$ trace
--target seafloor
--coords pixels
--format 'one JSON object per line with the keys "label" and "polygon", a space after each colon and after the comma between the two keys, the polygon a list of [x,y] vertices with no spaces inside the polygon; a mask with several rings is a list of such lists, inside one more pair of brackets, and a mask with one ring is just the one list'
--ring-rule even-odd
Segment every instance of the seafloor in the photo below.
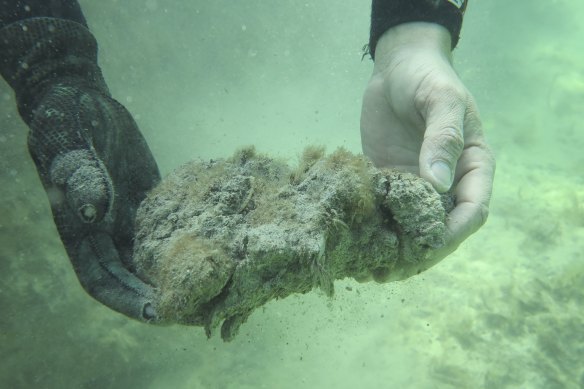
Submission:
{"label": "seafloor", "polygon": [[[584,383],[584,159],[584,54],[581,49],[583,4],[568,0],[517,2],[496,0],[470,3],[455,61],[459,74],[478,100],[486,134],[496,153],[498,165],[490,218],[485,226],[442,263],[409,281],[382,285],[337,281],[335,299],[327,300],[319,291],[271,302],[253,314],[235,340],[227,345],[217,338],[207,339],[201,328],[180,326],[154,327],[131,321],[99,305],[85,294],[78,283],[53,226],[47,199],[26,150],[26,130],[15,111],[12,93],[3,82],[0,91],[0,387],[13,388],[355,388],[580,388]],[[341,145],[358,153],[360,98],[373,64],[361,58],[360,49],[368,36],[369,2],[263,1],[163,2],[159,0],[82,1],[90,26],[100,42],[100,63],[113,94],[134,114],[164,173],[195,157],[207,158],[226,157],[242,145],[255,144],[259,149],[294,162],[307,144],[326,144],[330,152]]]}

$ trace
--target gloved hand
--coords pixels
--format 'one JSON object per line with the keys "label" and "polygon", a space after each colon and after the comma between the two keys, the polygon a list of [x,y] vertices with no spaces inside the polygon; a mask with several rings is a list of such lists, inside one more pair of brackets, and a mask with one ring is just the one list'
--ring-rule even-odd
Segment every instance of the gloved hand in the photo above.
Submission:
{"label": "gloved hand", "polygon": [[72,21],[50,18],[33,18],[11,24],[0,30],[1,73],[15,91],[21,116],[30,128],[29,149],[49,198],[56,226],[81,284],[90,295],[111,308],[139,320],[156,321],[155,289],[139,279],[132,272],[133,227],[136,210],[147,191],[159,181],[159,173],[153,156],[128,111],[110,96],[97,63],[97,45],[91,33],[83,26]]}
{"label": "gloved hand", "polygon": [[431,23],[416,22],[397,25],[386,32],[377,43],[374,71],[364,94],[361,121],[361,132],[363,152],[377,165],[398,168],[417,174],[429,181],[439,193],[452,190],[456,197],[455,209],[448,215],[446,246],[435,255],[433,262],[438,261],[456,249],[460,243],[482,226],[487,218],[495,168],[495,162],[491,151],[484,138],[475,101],[452,68],[450,34],[443,26]]}

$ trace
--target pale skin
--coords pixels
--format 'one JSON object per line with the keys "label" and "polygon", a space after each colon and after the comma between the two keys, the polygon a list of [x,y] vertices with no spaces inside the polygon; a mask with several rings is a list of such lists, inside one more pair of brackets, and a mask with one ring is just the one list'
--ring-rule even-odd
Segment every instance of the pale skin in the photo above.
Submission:
{"label": "pale skin", "polygon": [[447,216],[447,229],[446,246],[432,255],[426,263],[430,266],[452,252],[467,238],[481,227],[487,219],[495,169],[495,160],[483,134],[481,122],[474,98],[463,84],[452,66],[451,37],[447,29],[438,24],[421,22],[399,24],[387,31],[377,43],[373,73],[364,93],[361,120],[361,134],[363,151],[378,167],[391,167],[417,174],[431,183],[437,191],[442,193],[451,189],[457,198],[455,209]]}

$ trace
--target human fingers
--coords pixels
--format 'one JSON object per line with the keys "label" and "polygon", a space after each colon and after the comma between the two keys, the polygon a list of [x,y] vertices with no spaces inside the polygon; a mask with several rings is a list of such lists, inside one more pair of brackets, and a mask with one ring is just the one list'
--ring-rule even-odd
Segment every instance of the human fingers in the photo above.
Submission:
{"label": "human fingers", "polygon": [[492,193],[495,168],[495,160],[491,151],[481,134],[471,137],[458,162],[456,176],[454,193],[456,197],[456,207],[448,214],[447,225],[448,234],[447,239],[449,245],[457,246],[477,230],[486,222],[489,211],[489,205]]}
{"label": "human fingers", "polygon": [[89,233],[77,247],[67,247],[71,260],[80,282],[85,290],[94,298],[103,304],[125,315],[142,321],[151,322],[158,321],[154,288],[140,280],[123,266],[118,253],[110,236],[104,233]]}
{"label": "human fingers", "polygon": [[462,153],[464,145],[463,125],[467,104],[464,92],[457,88],[447,86],[445,87],[436,87],[430,91],[423,93],[422,102],[417,103],[420,107],[420,111],[426,123],[426,128],[419,156],[420,176],[430,182],[438,192],[443,193],[450,189],[454,180],[454,175],[458,160]]}

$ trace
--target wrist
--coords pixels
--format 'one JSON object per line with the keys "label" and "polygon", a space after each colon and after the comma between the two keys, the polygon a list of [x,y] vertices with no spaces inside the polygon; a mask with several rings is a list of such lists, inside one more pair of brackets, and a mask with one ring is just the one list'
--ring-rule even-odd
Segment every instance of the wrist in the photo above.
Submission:
{"label": "wrist", "polygon": [[107,88],[97,62],[97,42],[89,30],[83,25],[73,21],[54,18],[38,17],[14,22],[0,29],[0,52],[3,56],[0,66],[0,73],[15,92],[18,108],[26,122],[43,96],[53,86],[61,83],[88,87],[99,90],[107,94]]}
{"label": "wrist", "polygon": [[445,27],[450,33],[451,37],[452,49],[455,47],[459,39],[463,16],[467,5],[467,0],[372,0],[371,27],[368,48],[368,52],[374,60],[375,59],[377,42],[382,35],[391,28],[405,23],[416,22],[425,22],[438,24]]}
{"label": "wrist", "polygon": [[386,31],[380,38],[377,43],[376,49],[375,64],[375,69],[385,69],[400,58],[417,54],[422,52],[426,55],[430,55],[438,57],[450,63],[452,62],[452,40],[450,32],[443,26],[435,23],[423,22],[410,22],[397,25]]}

